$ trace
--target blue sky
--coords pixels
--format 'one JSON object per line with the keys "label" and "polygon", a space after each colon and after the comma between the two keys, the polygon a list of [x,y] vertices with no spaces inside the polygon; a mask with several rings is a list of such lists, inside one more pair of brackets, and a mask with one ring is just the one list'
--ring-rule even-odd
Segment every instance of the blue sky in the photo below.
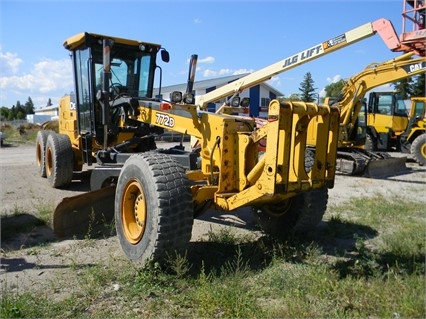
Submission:
{"label": "blue sky", "polygon": [[[50,97],[55,104],[61,96],[74,90],[69,55],[62,45],[66,38],[81,32],[91,32],[158,43],[170,51],[171,59],[168,64],[159,63],[163,70],[163,86],[187,82],[188,62],[192,54],[199,55],[195,81],[205,80],[211,78],[255,71],[366,23],[385,17],[392,22],[398,35],[402,32],[402,0],[377,0],[303,1],[277,0],[273,1],[249,0],[183,1],[125,0],[121,1],[103,0],[46,1],[26,0],[0,0],[0,106],[12,107],[18,100],[24,104],[30,96],[36,107],[44,107]],[[274,77],[268,83],[287,96],[300,92],[299,87],[306,73],[310,72],[318,93],[335,80],[348,78],[363,70],[369,63],[389,60],[401,54],[389,51],[378,34]]]}

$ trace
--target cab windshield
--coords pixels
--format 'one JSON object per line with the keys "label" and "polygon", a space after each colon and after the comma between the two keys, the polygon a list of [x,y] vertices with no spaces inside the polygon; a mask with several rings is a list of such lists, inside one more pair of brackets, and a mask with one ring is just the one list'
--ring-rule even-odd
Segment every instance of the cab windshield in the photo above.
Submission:
{"label": "cab windshield", "polygon": [[[110,52],[111,64],[111,76],[108,85],[110,96],[114,99],[120,96],[128,96],[136,98],[151,98],[153,93],[155,67],[155,57],[156,51],[148,52],[143,52],[136,48],[117,44],[112,47]],[[101,45],[97,46],[88,47],[74,51],[74,62],[76,86],[76,93],[79,121],[79,130],[82,135],[88,132],[94,132],[101,121],[99,102],[95,99],[98,91],[103,89],[102,83],[103,79],[103,49]]]}
{"label": "cab windshield", "polygon": [[[111,80],[109,84],[110,91],[113,95],[124,94],[134,97],[150,97],[151,91],[149,88],[150,80],[150,70],[151,58],[148,54],[134,59],[125,59],[118,57],[113,57],[111,61]],[[96,85],[96,91],[101,90],[102,88],[102,83],[103,63],[101,61],[95,63]]]}

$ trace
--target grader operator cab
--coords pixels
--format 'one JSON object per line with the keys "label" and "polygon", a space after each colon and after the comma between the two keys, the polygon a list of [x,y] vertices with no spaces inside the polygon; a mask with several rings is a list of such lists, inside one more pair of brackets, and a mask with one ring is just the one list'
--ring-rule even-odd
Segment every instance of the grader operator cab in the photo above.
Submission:
{"label": "grader operator cab", "polygon": [[[89,33],[79,34],[66,40],[64,45],[72,54],[75,83],[75,99],[67,96],[60,100],[59,132],[39,131],[36,150],[40,176],[46,177],[53,187],[64,187],[72,181],[73,172],[82,170],[83,165],[91,166],[91,192],[62,200],[55,209],[53,222],[55,234],[62,236],[84,231],[92,219],[97,220],[114,210],[117,234],[123,250],[128,258],[144,263],[148,259],[159,259],[169,250],[177,249],[191,238],[193,218],[210,208],[230,212],[241,207],[250,206],[259,214],[261,223],[266,231],[280,233],[291,231],[302,232],[312,229],[321,220],[327,205],[327,192],[334,184],[339,124],[339,112],[336,107],[311,103],[270,101],[267,124],[258,129],[254,118],[231,115],[225,110],[234,106],[223,105],[223,112],[213,113],[206,111],[206,103],[232,95],[232,102],[238,101],[238,92],[268,79],[272,76],[378,33],[391,42],[389,49],[398,44],[397,39],[384,35],[392,26],[388,20],[381,20],[366,24],[300,52],[228,85],[201,96],[195,104],[191,89],[192,76],[186,93],[174,92],[168,101],[153,96],[155,71],[161,72],[155,57],[161,51],[164,62],[169,60],[168,55],[160,45]],[[178,147],[157,150],[154,138],[165,129],[192,136],[200,141],[200,148],[191,152]],[[316,122],[315,156],[307,152],[308,127],[311,120]],[[267,137],[265,153],[259,154],[259,143]],[[241,101],[239,105],[244,108],[248,101]]]}

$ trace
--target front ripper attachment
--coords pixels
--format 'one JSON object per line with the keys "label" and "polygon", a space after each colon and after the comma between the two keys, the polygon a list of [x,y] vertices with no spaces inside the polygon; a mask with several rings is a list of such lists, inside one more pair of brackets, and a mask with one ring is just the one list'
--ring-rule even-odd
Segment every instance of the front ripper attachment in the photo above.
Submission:
{"label": "front ripper attachment", "polygon": [[71,197],[63,198],[57,205],[53,214],[53,228],[54,232],[57,237],[64,237],[77,234],[82,234],[90,231],[92,227],[101,223],[107,223],[113,220],[114,210],[115,186],[110,186],[94,191]]}

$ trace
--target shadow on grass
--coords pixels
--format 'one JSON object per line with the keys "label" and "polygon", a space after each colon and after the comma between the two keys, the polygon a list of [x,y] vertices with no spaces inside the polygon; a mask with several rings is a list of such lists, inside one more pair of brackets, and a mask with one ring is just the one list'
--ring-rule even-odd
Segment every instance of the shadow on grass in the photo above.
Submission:
{"label": "shadow on grass", "polygon": [[420,254],[409,255],[390,253],[379,253],[369,250],[361,249],[351,256],[351,258],[339,260],[332,268],[339,274],[340,278],[352,277],[359,278],[363,278],[367,279],[376,276],[383,276],[397,274],[417,274],[423,276],[425,272],[425,254]]}
{"label": "shadow on grass", "polygon": [[[1,225],[1,247],[2,255],[0,263],[0,270],[5,273],[18,272],[32,269],[36,269],[41,272],[46,269],[62,269],[69,268],[69,265],[57,264],[40,264],[28,261],[25,257],[8,257],[7,251],[19,250],[25,248],[30,248],[44,245],[58,241],[51,227],[44,221],[30,214],[19,214],[11,216],[2,216],[0,221]],[[104,238],[110,228],[106,224],[93,227],[91,232],[74,237],[80,239],[86,238],[90,235],[93,238]],[[94,263],[88,263],[77,265],[78,269],[96,265]]]}
{"label": "shadow on grass", "polygon": [[89,229],[82,230],[82,231],[71,236],[59,239],[55,235],[52,227],[43,220],[31,214],[24,213],[10,216],[1,216],[0,222],[1,224],[1,249],[4,251],[11,251],[38,246],[67,239],[83,239],[87,238],[96,239],[105,238],[115,236],[115,229],[112,220],[104,220],[100,223],[96,225],[90,225]]}
{"label": "shadow on grass", "polygon": [[[367,278],[374,276],[382,276],[392,271],[409,274],[416,273],[422,274],[425,270],[425,254],[410,255],[398,254],[387,252],[378,252],[366,245],[368,240],[378,236],[378,232],[372,227],[355,223],[332,220],[321,223],[313,232],[299,236],[289,235],[278,238],[263,234],[251,241],[240,243],[225,243],[208,241],[200,242],[192,242],[187,246],[186,257],[191,266],[190,275],[196,277],[202,272],[207,273],[218,273],[225,268],[239,267],[254,271],[266,268],[277,260],[290,263],[326,263],[328,268],[337,272],[342,278],[350,276]],[[331,256],[336,258],[324,258],[324,256]]]}
{"label": "shadow on grass", "polygon": [[[257,271],[267,267],[276,260],[292,263],[306,263],[313,249],[317,249],[320,253],[340,257],[346,256],[356,249],[356,244],[362,236],[365,240],[378,235],[377,231],[367,226],[350,223],[341,223],[337,221],[324,222],[313,231],[299,236],[287,234],[279,237],[275,237],[262,233],[258,224],[254,223],[251,216],[245,226],[240,219],[236,226],[234,219],[216,217],[212,219],[205,217],[204,220],[214,222],[224,226],[231,226],[221,233],[214,233],[209,238],[203,241],[192,241],[186,247],[186,259],[191,266],[190,275],[197,277],[201,272],[210,273],[219,273],[225,268],[242,267],[248,270]],[[242,228],[253,231],[253,236],[238,235],[238,231],[231,228]],[[239,214],[240,218],[247,215]]]}
{"label": "shadow on grass", "polygon": [[18,249],[26,245],[30,244],[30,246],[44,243],[53,240],[53,233],[45,221],[42,220],[31,214],[24,213],[10,216],[1,216],[0,222],[1,224],[1,235],[2,249],[9,249],[9,243],[16,242],[12,246],[16,245],[18,240],[20,242],[18,247],[14,247],[11,249]]}
{"label": "shadow on grass", "polygon": [[[425,254],[410,255],[398,254],[387,252],[378,252],[367,246],[367,240],[378,236],[378,232],[373,228],[360,224],[335,220],[323,221],[314,231],[300,236],[289,235],[278,238],[261,233],[255,224],[251,220],[245,228],[253,231],[258,236],[239,237],[238,232],[234,232],[235,236],[227,236],[227,234],[217,234],[204,241],[195,241],[187,244],[185,258],[190,266],[189,275],[196,277],[203,273],[220,273],[224,270],[238,269],[255,271],[267,268],[276,260],[291,263],[312,263],[313,257],[315,263],[326,263],[329,268],[337,272],[343,278],[350,276],[367,278],[373,276],[387,274],[391,268],[399,273],[425,273]],[[52,229],[42,221],[31,215],[25,214],[1,219],[2,249],[6,251],[20,249],[57,241]],[[105,223],[93,227],[89,232],[71,236],[64,239],[98,239],[111,237],[116,235],[113,222]],[[11,267],[17,271],[26,269],[34,266],[19,260],[6,260],[3,267]],[[223,218],[217,222],[231,227],[236,227],[234,221]],[[334,256],[332,260],[323,256]]]}
{"label": "shadow on grass", "polygon": [[[26,270],[37,269],[41,274],[44,270],[53,269],[66,269],[71,267],[69,265],[53,264],[42,264],[42,265],[31,262],[29,262],[24,258],[14,258],[2,257],[1,259],[0,266],[1,270],[7,272],[7,273],[18,272]],[[73,268],[82,269],[95,266],[95,263],[84,263],[86,264],[73,265]]]}

